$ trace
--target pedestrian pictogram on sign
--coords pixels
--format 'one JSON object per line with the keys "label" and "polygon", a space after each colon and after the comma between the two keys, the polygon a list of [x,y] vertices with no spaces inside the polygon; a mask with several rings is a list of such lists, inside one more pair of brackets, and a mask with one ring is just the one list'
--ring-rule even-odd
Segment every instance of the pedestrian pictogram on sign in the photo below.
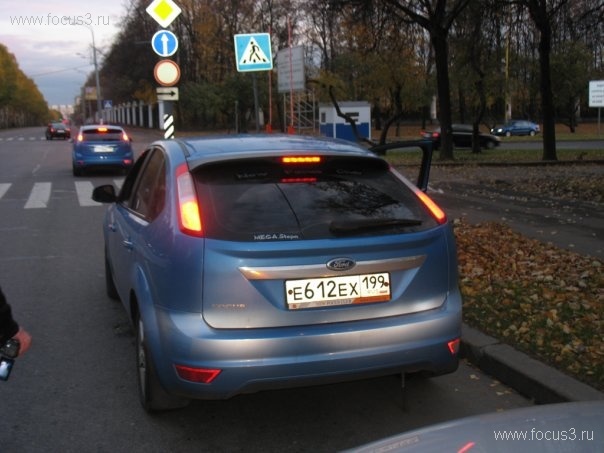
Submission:
{"label": "pedestrian pictogram on sign", "polygon": [[235,35],[234,39],[235,43],[235,48],[237,69],[239,72],[272,70],[273,67],[270,37],[269,33],[260,33],[256,34],[247,34]]}

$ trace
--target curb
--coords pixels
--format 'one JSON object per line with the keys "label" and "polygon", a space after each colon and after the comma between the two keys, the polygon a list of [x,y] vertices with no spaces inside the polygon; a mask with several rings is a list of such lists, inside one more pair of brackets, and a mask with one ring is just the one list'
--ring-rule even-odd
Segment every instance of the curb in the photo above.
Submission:
{"label": "curb", "polygon": [[597,390],[517,350],[465,324],[462,324],[461,355],[486,373],[491,375],[503,383],[510,386],[520,393],[532,399],[538,404],[546,404],[573,401],[583,401],[604,400],[604,393]]}

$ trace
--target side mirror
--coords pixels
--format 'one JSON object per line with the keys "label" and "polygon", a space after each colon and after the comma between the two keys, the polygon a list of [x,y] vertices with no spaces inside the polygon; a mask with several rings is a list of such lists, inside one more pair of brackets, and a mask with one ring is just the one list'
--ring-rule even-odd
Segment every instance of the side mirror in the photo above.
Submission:
{"label": "side mirror", "polygon": [[106,185],[99,186],[94,189],[92,193],[92,199],[97,202],[102,203],[113,203],[117,201],[117,197],[116,195],[114,186],[110,184]]}

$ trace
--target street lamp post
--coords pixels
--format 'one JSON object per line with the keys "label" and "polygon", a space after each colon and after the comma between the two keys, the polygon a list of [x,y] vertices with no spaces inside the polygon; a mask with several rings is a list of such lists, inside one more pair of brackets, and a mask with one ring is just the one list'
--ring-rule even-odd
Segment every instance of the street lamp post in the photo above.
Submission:
{"label": "street lamp post", "polygon": [[92,27],[87,25],[82,25],[90,30],[92,37],[93,59],[93,63],[95,72],[96,86],[97,112],[98,119],[102,118],[101,114],[102,110],[101,101],[101,95],[99,73],[97,59],[97,48],[96,48],[94,32]]}

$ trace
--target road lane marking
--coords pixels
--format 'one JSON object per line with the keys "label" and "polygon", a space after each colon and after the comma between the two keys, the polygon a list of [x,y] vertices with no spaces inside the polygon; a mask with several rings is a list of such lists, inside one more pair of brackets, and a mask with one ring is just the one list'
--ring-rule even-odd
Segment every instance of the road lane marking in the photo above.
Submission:
{"label": "road lane marking", "polygon": [[0,199],[3,197],[11,186],[13,184],[9,183],[1,183],[0,186]]}
{"label": "road lane marking", "polygon": [[[26,203],[23,209],[32,209],[47,208],[50,198],[52,190],[52,182],[38,182],[34,184]],[[104,204],[92,200],[92,192],[95,186],[91,181],[74,181],[76,195],[78,203],[81,207],[101,206]],[[12,183],[0,183],[0,199],[2,199],[13,185]],[[124,182],[124,178],[117,178],[112,181],[118,193]]]}
{"label": "road lane marking", "polygon": [[35,183],[33,187],[29,197],[24,207],[25,209],[40,208],[45,208],[47,207],[51,192],[51,183],[47,182]]}
{"label": "road lane marking", "polygon": [[102,204],[91,199],[94,187],[91,181],[74,181],[79,204],[83,207],[92,206],[99,206]]}

